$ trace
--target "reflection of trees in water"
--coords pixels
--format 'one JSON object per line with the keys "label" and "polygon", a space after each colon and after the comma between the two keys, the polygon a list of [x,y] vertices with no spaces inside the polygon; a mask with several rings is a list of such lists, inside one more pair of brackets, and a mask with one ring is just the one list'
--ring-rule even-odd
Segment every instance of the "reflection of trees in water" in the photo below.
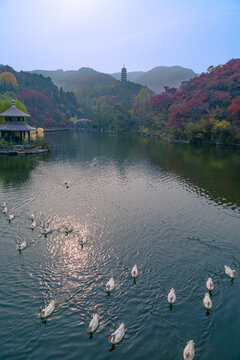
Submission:
{"label": "reflection of trees in water", "polygon": [[51,155],[45,154],[36,156],[18,157],[11,158],[5,157],[0,157],[0,181],[4,181],[7,184],[23,182],[27,180],[30,172],[38,163],[40,159],[53,161],[64,160],[68,162],[72,162],[73,167],[77,163],[87,167],[93,162],[101,159],[101,167],[108,167],[110,163],[113,163],[120,176],[125,177],[128,170],[133,164],[138,164],[144,161],[149,161],[153,165],[155,169],[168,171],[179,176],[188,184],[195,186],[202,194],[206,194],[212,199],[217,202],[231,205],[240,206],[240,149],[236,147],[210,146],[196,146],[192,145],[164,143],[153,139],[129,136],[121,136],[98,134],[88,134],[75,131],[77,132],[60,132],[53,134],[47,134],[45,139],[49,142],[51,149]]}
{"label": "reflection of trees in water", "polygon": [[154,145],[150,146],[148,154],[152,162],[160,167],[174,172],[179,175],[187,182],[197,186],[200,192],[207,194],[215,201],[226,204],[240,206],[240,149],[235,147],[205,146],[199,146],[180,144],[164,144]]}
{"label": "reflection of trees in water", "polygon": [[29,179],[30,173],[36,166],[40,160],[45,160],[49,156],[46,154],[41,154],[39,155],[15,156],[0,156],[0,182],[6,186],[10,185],[12,186],[26,182]]}
{"label": "reflection of trees in water", "polygon": [[101,166],[108,166],[109,161],[113,161],[117,169],[122,176],[125,176],[129,164],[141,162],[148,159],[157,168],[169,171],[178,175],[189,184],[197,187],[201,193],[206,194],[219,203],[229,203],[233,205],[240,206],[240,149],[236,147],[220,146],[198,146],[183,144],[164,143],[153,139],[129,136],[122,136],[95,134],[82,134],[79,132],[68,133],[52,134],[50,140],[56,147],[56,138],[58,138],[58,144],[56,148],[57,154],[61,154],[61,157],[79,161],[84,164],[91,161],[95,158],[101,158]]}

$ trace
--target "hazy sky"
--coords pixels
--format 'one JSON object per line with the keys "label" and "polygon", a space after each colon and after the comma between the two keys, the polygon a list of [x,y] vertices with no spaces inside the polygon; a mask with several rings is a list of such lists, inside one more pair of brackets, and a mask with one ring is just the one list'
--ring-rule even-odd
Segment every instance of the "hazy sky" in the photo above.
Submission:
{"label": "hazy sky", "polygon": [[85,0],[0,0],[0,17],[1,21],[0,40],[0,63],[9,65],[18,70],[48,69],[77,69],[84,66],[91,67],[99,71],[110,73],[119,71],[124,63],[129,71],[138,70],[147,70],[160,65],[179,65],[190,68],[199,73],[206,70],[209,65],[222,64],[233,58],[240,58],[240,0]]}

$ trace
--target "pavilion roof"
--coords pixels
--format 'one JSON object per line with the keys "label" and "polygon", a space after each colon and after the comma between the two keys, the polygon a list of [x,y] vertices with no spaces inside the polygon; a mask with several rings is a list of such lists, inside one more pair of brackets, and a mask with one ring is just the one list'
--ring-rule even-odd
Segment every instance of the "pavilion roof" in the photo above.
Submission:
{"label": "pavilion roof", "polygon": [[30,115],[25,113],[18,109],[15,105],[15,101],[13,100],[12,99],[12,104],[11,108],[10,108],[4,112],[0,114],[0,117],[16,117],[14,118],[23,117],[30,117]]}
{"label": "pavilion roof", "polygon": [[33,127],[32,127],[24,122],[19,121],[17,122],[11,121],[7,121],[0,125],[0,131],[33,131],[37,129]]}

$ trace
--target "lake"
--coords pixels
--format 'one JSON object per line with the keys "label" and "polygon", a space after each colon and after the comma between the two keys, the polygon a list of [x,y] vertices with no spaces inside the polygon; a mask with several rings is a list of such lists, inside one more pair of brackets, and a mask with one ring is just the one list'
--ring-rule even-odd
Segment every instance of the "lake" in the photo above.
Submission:
{"label": "lake", "polygon": [[[183,144],[169,144],[146,138],[91,134],[82,134],[78,132],[58,132],[44,135],[51,147],[51,153],[21,157],[0,157],[0,202],[6,201],[10,213],[16,216],[10,224],[0,208],[0,235],[0,358],[9,360],[28,359],[134,360],[183,359],[183,350],[187,341],[193,339],[195,343],[196,359],[236,360],[240,358],[239,332],[240,316],[240,275],[233,281],[224,274],[224,264],[240,271],[240,149],[232,147],[195,146]],[[128,330],[122,342],[112,347],[107,337],[119,326],[122,321]],[[205,284],[210,275],[215,285],[212,295],[213,308],[208,313],[203,305],[203,298],[207,290]],[[41,310],[52,299],[56,300],[56,310],[44,323],[39,316]],[[99,314],[99,327],[92,337],[88,332],[88,325],[94,312]],[[171,309],[166,297],[171,288],[175,288],[177,299]],[[105,291],[105,285],[112,275],[115,280],[115,288],[108,297]],[[130,273],[134,263],[138,266],[139,274],[135,283]],[[26,249],[20,253],[16,249],[16,244],[24,240],[28,243]],[[54,231],[46,237],[42,236],[43,227],[48,224]],[[30,216],[36,214],[37,226],[32,232]],[[74,226],[74,231],[67,236],[64,232],[65,226]],[[78,239],[87,236],[87,244],[82,248]],[[64,186],[64,180],[70,181],[70,188]]]}

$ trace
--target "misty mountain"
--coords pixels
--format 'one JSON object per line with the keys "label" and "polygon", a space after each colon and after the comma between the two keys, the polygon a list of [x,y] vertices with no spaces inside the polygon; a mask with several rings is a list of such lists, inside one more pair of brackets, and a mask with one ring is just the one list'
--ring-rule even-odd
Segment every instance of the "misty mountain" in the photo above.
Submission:
{"label": "misty mountain", "polygon": [[135,82],[148,87],[157,94],[162,92],[164,90],[164,86],[173,87],[178,87],[182,82],[187,81],[193,78],[197,75],[193,70],[179,66],[170,66],[172,67],[164,66],[158,66],[149,71],[146,72],[135,78],[134,81]]}
{"label": "misty mountain", "polygon": [[[34,70],[30,73],[40,74],[46,77],[50,77],[53,82],[66,91],[71,91],[75,89],[83,89],[91,87],[104,87],[113,84],[121,78],[121,72],[115,73],[111,75],[99,72],[90,68],[84,67],[77,70],[71,70],[65,71],[61,70]],[[168,66],[160,66],[154,68],[147,72],[139,71],[128,72],[127,75],[128,80],[141,85],[146,86],[157,94],[163,91],[165,86],[174,87],[179,87],[182,81],[187,81],[198,75],[193,70],[178,66],[166,67]]]}
{"label": "misty mountain", "polygon": [[90,68],[84,67],[77,70],[71,70],[65,71],[61,70],[34,70],[30,73],[40,74],[46,77],[50,77],[53,82],[64,89],[66,91],[71,91],[75,89],[82,89],[90,87],[100,87],[112,84],[116,82],[116,79],[111,76],[110,75],[98,72]]}

